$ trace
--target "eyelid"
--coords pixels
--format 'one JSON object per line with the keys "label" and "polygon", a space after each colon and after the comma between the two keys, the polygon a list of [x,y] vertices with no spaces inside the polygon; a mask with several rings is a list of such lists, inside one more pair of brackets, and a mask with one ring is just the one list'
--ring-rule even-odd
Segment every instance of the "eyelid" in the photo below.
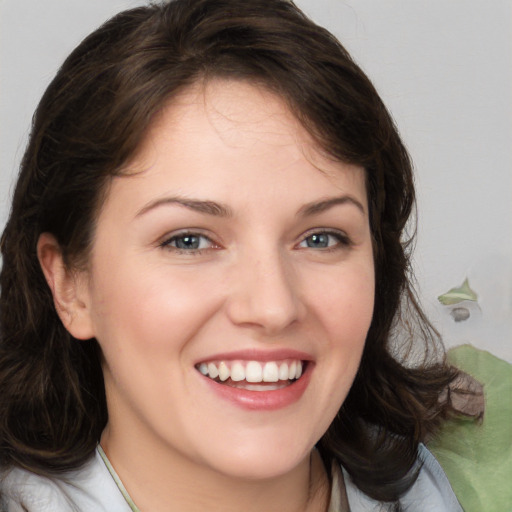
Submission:
{"label": "eyelid", "polygon": [[[191,254],[199,254],[205,251],[220,249],[221,245],[210,235],[205,233],[202,229],[186,228],[166,234],[158,242],[158,246],[164,249],[172,250],[173,252]],[[333,228],[323,228],[319,227],[310,229],[302,234],[296,245],[297,248],[310,237],[316,234],[321,235],[326,235],[334,237],[339,241],[335,245],[328,247],[314,249],[327,251],[338,249],[353,245],[352,241],[345,231]],[[184,249],[170,245],[179,238],[193,236],[208,240],[210,246],[206,248],[196,248]]]}
{"label": "eyelid", "polygon": [[312,228],[301,235],[300,239],[296,246],[298,246],[304,242],[308,238],[316,234],[323,234],[333,236],[339,240],[339,243],[331,247],[316,249],[314,250],[335,250],[339,248],[346,247],[353,245],[353,242],[349,236],[345,231],[333,228]]}
{"label": "eyelid", "polygon": [[[221,248],[219,244],[211,236],[205,233],[202,229],[186,228],[181,230],[175,231],[167,234],[158,241],[158,246],[164,249],[171,250],[178,253],[199,254],[204,251]],[[171,245],[175,240],[189,236],[193,236],[208,240],[210,246],[206,248],[188,249],[182,249]]]}

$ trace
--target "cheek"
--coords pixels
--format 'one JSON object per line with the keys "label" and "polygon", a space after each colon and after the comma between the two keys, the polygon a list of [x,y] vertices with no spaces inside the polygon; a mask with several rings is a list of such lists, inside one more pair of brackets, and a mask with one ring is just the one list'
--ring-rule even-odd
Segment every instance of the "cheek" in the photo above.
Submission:
{"label": "cheek", "polygon": [[335,275],[317,273],[308,285],[313,291],[310,298],[311,309],[315,310],[316,314],[333,337],[343,339],[345,344],[359,344],[365,337],[370,325],[373,313],[375,294],[375,285],[372,260],[365,263],[340,269]]}
{"label": "cheek", "polygon": [[219,299],[215,292],[216,288],[211,281],[191,272],[180,275],[170,269],[154,267],[150,265],[124,265],[120,263],[116,268],[100,269],[96,275],[104,277],[96,280],[93,292],[93,314],[96,336],[105,353],[111,347],[124,352],[131,351],[140,353],[145,358],[154,353],[174,352],[194,336],[214,313],[218,309]]}
{"label": "cheek", "polygon": [[316,280],[316,293],[312,298],[318,323],[315,328],[317,342],[323,347],[320,351],[319,365],[323,368],[322,372],[321,391],[317,391],[318,395],[330,397],[325,404],[328,411],[324,417],[334,416],[346,397],[357,372],[373,314],[375,287],[373,273],[373,265],[367,264],[340,270],[335,280]]}

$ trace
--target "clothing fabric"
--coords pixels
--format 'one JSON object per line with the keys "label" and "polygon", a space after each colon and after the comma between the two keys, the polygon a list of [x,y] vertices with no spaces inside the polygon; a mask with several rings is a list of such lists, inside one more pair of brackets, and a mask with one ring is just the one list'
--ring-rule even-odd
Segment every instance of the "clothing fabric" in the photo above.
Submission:
{"label": "clothing fabric", "polygon": [[[418,459],[422,464],[422,468],[415,483],[402,497],[400,501],[401,509],[405,512],[463,512],[463,511],[440,464],[424,445],[419,445]],[[378,512],[382,510],[382,505],[365,495],[352,483],[348,474],[342,468],[349,505],[351,512]],[[335,509],[329,509],[329,512],[339,512]]]}
{"label": "clothing fabric", "polygon": [[[113,469],[98,450],[89,462],[76,471],[68,472],[57,478],[42,477],[18,468],[12,469],[2,476],[0,491],[2,498],[1,512],[130,512],[134,510],[123,495],[124,489]],[[441,467],[434,457],[424,446],[420,444],[419,457],[422,464],[422,468],[415,483],[401,500],[403,510],[413,512],[463,512]],[[334,472],[333,490],[329,512],[340,512],[340,494],[338,490],[340,479],[344,479],[349,504],[351,512],[376,512],[382,509],[382,505],[365,495],[355,487],[346,471],[341,468],[339,472]]]}

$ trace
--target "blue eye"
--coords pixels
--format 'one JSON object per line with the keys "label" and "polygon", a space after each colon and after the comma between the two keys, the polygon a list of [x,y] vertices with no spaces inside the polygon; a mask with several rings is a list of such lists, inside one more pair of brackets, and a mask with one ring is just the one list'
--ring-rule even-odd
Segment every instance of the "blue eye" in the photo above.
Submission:
{"label": "blue eye", "polygon": [[319,234],[314,234],[309,236],[305,240],[307,247],[312,248],[325,248],[329,247],[330,243],[330,235],[323,233]]}
{"label": "blue eye", "polygon": [[335,248],[339,246],[345,246],[350,244],[347,237],[341,233],[333,232],[329,232],[324,231],[311,234],[304,238],[298,246],[302,248],[323,249],[328,249]]}
{"label": "blue eye", "polygon": [[184,233],[175,235],[161,243],[161,247],[175,249],[181,252],[193,252],[211,248],[214,244],[209,238],[203,235],[192,233]]}
{"label": "blue eye", "polygon": [[193,235],[185,235],[177,238],[173,241],[176,247],[180,249],[199,249],[201,241],[200,237]]}

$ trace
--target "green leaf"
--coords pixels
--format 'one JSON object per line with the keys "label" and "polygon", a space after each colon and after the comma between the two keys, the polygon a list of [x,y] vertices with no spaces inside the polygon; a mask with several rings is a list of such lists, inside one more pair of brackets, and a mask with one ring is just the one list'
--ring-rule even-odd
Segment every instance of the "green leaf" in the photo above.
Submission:
{"label": "green leaf", "polygon": [[428,445],[445,471],[457,497],[466,512],[503,512],[512,510],[512,365],[485,351],[477,349],[469,344],[448,351],[448,362],[471,375],[483,384],[486,406],[482,423],[463,416],[454,418],[445,422],[440,432]]}
{"label": "green leaf", "polygon": [[452,305],[457,304],[464,301],[471,301],[476,302],[478,297],[476,293],[470,288],[469,283],[467,277],[463,284],[459,287],[453,288],[444,294],[439,296],[438,299],[443,305]]}

